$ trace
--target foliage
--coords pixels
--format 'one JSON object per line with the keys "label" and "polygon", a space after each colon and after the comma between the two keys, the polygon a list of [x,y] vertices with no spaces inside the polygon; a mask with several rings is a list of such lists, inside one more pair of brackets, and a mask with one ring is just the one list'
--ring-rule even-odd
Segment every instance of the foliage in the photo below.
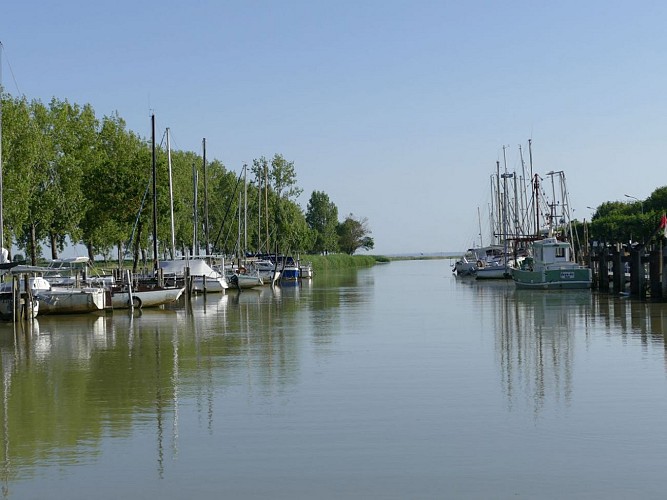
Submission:
{"label": "foliage", "polygon": [[372,232],[367,227],[367,218],[357,219],[350,213],[342,223],[338,225],[339,246],[342,251],[350,255],[354,254],[357,249],[361,248],[368,250],[374,248],[374,240],[368,235]]}
{"label": "foliage", "polygon": [[[2,156],[4,246],[8,248],[15,244],[36,263],[42,246],[50,248],[52,258],[56,258],[68,241],[85,244],[92,260],[95,255],[110,256],[115,248],[122,260],[131,249],[135,264],[138,259],[152,257],[152,142],[126,129],[126,123],[117,113],[98,119],[92,107],[54,98],[48,104],[2,95]],[[253,160],[248,181],[229,170],[217,159],[204,164],[202,155],[189,151],[168,151],[160,144],[155,144],[158,253],[173,258],[171,217],[173,212],[173,236],[176,252],[196,254],[202,250],[229,253],[235,251],[297,253],[314,250],[324,252],[337,251],[339,239],[337,209],[324,192],[314,191],[307,215],[297,202],[302,190],[298,187],[295,164],[278,154]],[[361,227],[363,234],[360,240],[347,242],[348,249],[373,248],[373,243],[363,221],[344,222],[348,237]]]}
{"label": "foliage", "polygon": [[306,222],[314,234],[314,240],[312,248],[313,252],[326,254],[330,252],[336,252],[338,249],[338,236],[337,232],[338,220],[338,210],[335,204],[331,201],[326,193],[318,191],[314,191],[309,200],[306,212]]}
{"label": "foliage", "polygon": [[589,229],[589,240],[611,243],[624,242],[636,242],[647,243],[656,233],[662,216],[667,210],[667,186],[656,189],[644,202],[640,200],[632,202],[610,201],[602,203],[594,212]]}

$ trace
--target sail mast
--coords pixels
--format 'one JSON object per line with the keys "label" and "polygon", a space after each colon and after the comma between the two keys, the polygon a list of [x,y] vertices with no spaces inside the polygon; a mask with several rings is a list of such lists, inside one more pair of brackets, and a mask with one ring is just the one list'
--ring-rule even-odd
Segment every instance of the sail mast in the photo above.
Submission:
{"label": "sail mast", "polygon": [[171,231],[171,258],[176,259],[175,240],[174,206],[173,187],[172,162],[171,158],[170,137],[170,129],[166,127],[166,139],[168,158],[169,181],[170,203]]}
{"label": "sail mast", "polygon": [[154,270],[157,271],[159,267],[158,255],[157,232],[157,191],[156,184],[157,180],[156,163],[155,131],[155,116],[153,113],[151,116],[152,152],[152,183],[153,205],[153,248]]}
{"label": "sail mast", "polygon": [[203,149],[203,161],[204,191],[204,225],[205,247],[206,255],[209,256],[210,255],[209,234],[209,226],[208,203],[207,173],[206,156],[206,140],[204,137],[202,141]]}

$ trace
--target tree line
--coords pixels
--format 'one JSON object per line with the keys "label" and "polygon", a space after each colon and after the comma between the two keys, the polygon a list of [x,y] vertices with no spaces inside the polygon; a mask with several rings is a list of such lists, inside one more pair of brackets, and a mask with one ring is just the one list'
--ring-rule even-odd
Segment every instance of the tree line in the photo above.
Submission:
{"label": "tree line", "polygon": [[[313,192],[305,212],[296,201],[303,191],[298,187],[295,165],[280,154],[255,159],[238,174],[228,169],[219,160],[205,161],[205,153],[167,149],[164,132],[155,140],[156,200],[152,200],[153,141],[128,130],[125,122],[117,113],[98,119],[92,107],[54,98],[48,104],[2,93],[2,183],[3,247],[10,249],[13,243],[26,254],[34,265],[41,256],[42,245],[50,248],[52,260],[65,249],[68,242],[84,244],[92,261],[99,254],[106,260],[131,255],[135,263],[152,255],[153,206],[156,207],[158,251],[161,257],[174,258],[179,254],[224,253],[324,253],[341,251],[351,254],[360,248],[373,249],[367,220],[350,214],[339,223],[337,208],[324,192]],[[171,219],[173,209],[174,244],[172,249]]]}
{"label": "tree line", "polygon": [[613,244],[618,243],[624,243],[628,244],[639,243],[648,244],[656,234],[663,234],[656,231],[660,228],[661,219],[667,206],[667,185],[656,189],[644,200],[627,195],[628,201],[608,201],[604,202],[596,208],[590,222],[586,224],[577,220],[576,230],[583,242],[587,231],[587,240]]}

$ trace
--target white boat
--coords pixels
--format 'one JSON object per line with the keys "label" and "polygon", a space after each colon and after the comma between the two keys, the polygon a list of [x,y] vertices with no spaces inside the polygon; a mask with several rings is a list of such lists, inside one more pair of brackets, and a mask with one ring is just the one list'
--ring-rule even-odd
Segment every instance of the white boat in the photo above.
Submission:
{"label": "white boat", "polygon": [[104,288],[86,287],[77,288],[53,287],[48,290],[41,290],[35,291],[33,296],[39,303],[39,315],[50,314],[61,314],[84,313],[102,311],[105,309],[106,297]]}
{"label": "white boat", "polygon": [[264,284],[272,284],[280,280],[281,272],[273,261],[266,259],[261,259],[259,260],[251,260],[246,263],[246,268],[249,269],[251,274],[257,273]]}
{"label": "white boat", "polygon": [[503,247],[500,245],[493,245],[474,248],[469,248],[460,259],[455,262],[453,270],[454,273],[459,276],[475,276],[478,268],[480,268],[484,262],[496,260],[503,254]]}
{"label": "white boat", "polygon": [[484,263],[484,265],[476,267],[475,278],[479,280],[488,279],[511,279],[512,277],[511,268],[508,260],[502,259]]}
{"label": "white boat", "polygon": [[[30,276],[28,282],[35,309],[32,315],[85,313],[104,310],[105,305],[105,292],[104,288],[88,287],[55,287],[42,276]],[[5,282],[0,285],[0,294],[6,295],[9,300],[11,296],[12,282]],[[19,288],[22,294],[25,292],[25,283],[22,279]],[[27,266],[16,266],[17,271],[24,270]],[[33,271],[40,268],[32,267]]]}
{"label": "white boat", "polygon": [[160,268],[163,270],[165,278],[174,277],[178,281],[184,279],[185,273],[185,269],[189,267],[189,274],[192,278],[192,291],[196,293],[207,292],[205,293],[218,292],[224,292],[229,286],[229,284],[224,276],[209,266],[204,259],[182,259],[180,260],[172,260],[160,261]]}
{"label": "white boat", "polygon": [[91,267],[89,258],[85,256],[78,256],[70,258],[57,259],[50,261],[42,276],[53,286],[78,286],[109,287],[113,282],[113,276],[101,276]]}
{"label": "white boat", "polygon": [[141,286],[136,288],[132,288],[131,293],[129,288],[126,285],[122,287],[113,287],[110,292],[111,304],[111,309],[127,309],[131,306],[135,308],[150,307],[156,307],[175,302],[179,299],[185,290],[185,287],[179,287]]}
{"label": "white boat", "polygon": [[258,272],[249,272],[243,267],[235,271],[228,272],[226,278],[231,288],[241,289],[245,289],[263,286],[264,283]]}
{"label": "white boat", "polygon": [[313,276],[312,262],[307,262],[301,263],[300,261],[299,266],[299,272],[300,278],[305,279],[311,279]]}
{"label": "white boat", "polygon": [[519,268],[512,270],[512,277],[517,288],[522,289],[542,289],[546,290],[559,289],[580,289],[591,288],[592,280],[592,270],[571,260],[571,247],[569,242],[560,241],[554,237],[550,237],[535,241],[532,247],[532,257],[526,257]]}

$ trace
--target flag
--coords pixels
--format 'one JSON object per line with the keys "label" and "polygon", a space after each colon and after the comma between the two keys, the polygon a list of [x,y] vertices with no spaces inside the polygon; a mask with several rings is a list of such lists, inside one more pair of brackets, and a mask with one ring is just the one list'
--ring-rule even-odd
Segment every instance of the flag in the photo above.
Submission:
{"label": "flag", "polygon": [[661,219],[660,228],[663,229],[663,233],[666,239],[667,237],[667,215],[663,214],[662,218]]}

